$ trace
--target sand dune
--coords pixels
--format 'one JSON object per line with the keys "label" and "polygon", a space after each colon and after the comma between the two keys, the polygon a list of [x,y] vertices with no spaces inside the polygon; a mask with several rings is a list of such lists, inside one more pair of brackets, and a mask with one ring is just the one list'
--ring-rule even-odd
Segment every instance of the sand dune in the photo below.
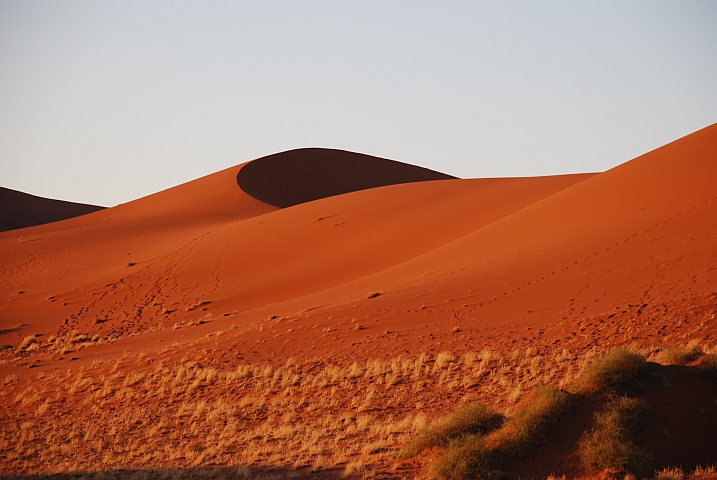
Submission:
{"label": "sand dune", "polygon": [[717,128],[710,127],[606,172],[585,180],[479,229],[429,254],[412,260],[395,272],[384,272],[372,282],[378,287],[399,284],[406,278],[416,278],[428,270],[448,285],[438,287],[446,293],[436,293],[436,281],[419,291],[429,290],[442,301],[465,289],[482,289],[481,293],[465,296],[469,303],[483,304],[485,313],[494,321],[503,318],[516,322],[530,317],[528,309],[542,321],[611,312],[618,305],[671,300],[689,294],[710,293],[715,281],[715,259],[716,231],[712,219],[717,218],[717,193],[712,182],[717,174]]}
{"label": "sand dune", "polygon": [[[268,315],[285,315],[322,306],[328,316],[366,314],[390,317],[393,324],[415,329],[428,311],[454,309],[467,329],[573,320],[579,317],[611,313],[629,303],[649,304],[683,297],[686,291],[708,293],[715,279],[714,193],[716,128],[710,127],[602,174],[551,177],[473,180],[450,179],[388,185],[332,196],[340,182],[335,171],[324,177],[316,173],[333,155],[339,167],[356,158],[375,168],[377,184],[416,180],[416,172],[437,179],[442,175],[390,162],[391,168],[408,172],[404,177],[380,177],[382,160],[331,150],[303,150],[274,155],[88,216],[0,237],[5,256],[0,291],[6,299],[1,313],[48,334],[58,328],[95,329],[95,317],[109,318],[98,328],[137,332],[148,325],[191,319],[187,306],[202,301],[211,302],[210,314],[234,313],[260,324]],[[261,179],[283,165],[306,166],[304,180],[328,197],[282,209],[253,198],[242,190],[242,170],[260,165],[249,177],[257,196],[275,195],[285,178],[271,184]],[[66,296],[73,308],[54,309],[33,299]],[[380,290],[382,298],[368,303],[366,294]],[[130,290],[119,299],[110,293],[121,287]],[[403,311],[422,307],[424,311],[418,318]],[[394,313],[374,312],[377,303]],[[356,189],[367,178],[340,189]],[[299,188],[289,196],[305,195]]]}
{"label": "sand dune", "polygon": [[332,196],[383,186],[423,181],[451,179],[455,177],[415,166],[370,156],[345,151],[311,148],[283,152],[258,159],[247,164],[237,175],[237,184],[248,194],[266,203],[283,208]]}
{"label": "sand dune", "polygon": [[29,227],[62,220],[94,212],[105,208],[97,206],[44,198],[5,188],[0,186],[0,232],[10,230]]}
{"label": "sand dune", "polygon": [[[22,270],[22,276],[4,277],[0,286],[9,297],[17,290],[27,292],[17,301],[53,295],[57,298],[80,287],[90,296],[100,294],[103,299],[77,298],[80,309],[72,312],[66,328],[92,328],[96,316],[111,320],[100,328],[137,329],[167,318],[156,311],[146,312],[150,303],[181,311],[194,302],[211,300],[216,307],[241,312],[327,290],[409,260],[477,229],[587,177],[578,175],[529,179],[481,180],[446,180],[395,185],[336,196],[282,210],[254,200],[230,181],[239,166],[184,185],[63,225],[64,230],[55,234],[29,230],[19,240],[11,236],[3,240],[18,262],[5,271]],[[120,283],[135,292],[121,300],[99,293],[116,284]],[[65,320],[43,315],[46,330]],[[26,268],[28,251],[42,259],[38,265]],[[34,314],[22,323],[36,322]],[[56,279],[62,274],[61,289]],[[28,249],[16,247],[28,243]]]}
{"label": "sand dune", "polygon": [[[346,366],[369,359],[411,357],[448,351],[458,354],[487,348],[505,355],[530,351],[589,356],[612,346],[629,345],[648,349],[695,339],[710,345],[716,341],[717,283],[717,125],[713,125],[603,173],[525,178],[461,179],[406,164],[338,150],[301,149],[257,159],[135,201],[65,221],[0,234],[0,343],[11,345],[3,371],[23,376],[27,365],[51,372],[67,368],[68,358],[49,347],[15,354],[22,339],[34,333],[41,339],[81,334],[105,341],[72,355],[76,366],[138,353],[178,365],[190,358],[231,368],[238,362],[279,366],[294,358]],[[501,388],[513,385],[524,374],[514,373]]]}

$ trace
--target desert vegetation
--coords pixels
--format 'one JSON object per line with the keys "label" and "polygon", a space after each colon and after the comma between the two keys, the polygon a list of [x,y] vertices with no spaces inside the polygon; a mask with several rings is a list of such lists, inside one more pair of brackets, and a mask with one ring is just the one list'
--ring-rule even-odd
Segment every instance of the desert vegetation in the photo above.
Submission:
{"label": "desert vegetation", "polygon": [[[456,432],[443,450],[429,464],[429,477],[442,479],[457,480],[472,478],[498,478],[503,476],[499,469],[500,465],[508,461],[525,455],[542,440],[547,428],[563,414],[568,404],[568,396],[565,392],[538,383],[519,404],[513,413],[503,418],[501,422],[482,422],[495,428],[468,429],[464,427],[460,433]],[[440,425],[461,424],[460,420],[471,407],[465,408],[439,422],[439,430],[432,426],[426,432],[440,431]],[[499,418],[496,414],[481,408],[482,418],[486,419]],[[410,445],[403,455],[413,454]],[[423,432],[418,438],[425,436]]]}
{"label": "desert vegetation", "polygon": [[643,475],[645,474],[649,454],[637,444],[636,438],[649,421],[650,413],[648,405],[643,400],[626,397],[619,397],[608,402],[603,409],[595,414],[594,427],[585,433],[579,445],[581,461],[587,470],[601,469]]}
{"label": "desert vegetation", "polygon": [[[184,358],[173,363],[162,357],[170,348],[154,355],[127,355],[113,362],[94,361],[93,365],[46,374],[5,376],[1,391],[0,466],[2,475],[161,469],[206,468],[217,465],[236,468],[273,469],[307,473],[338,472],[345,476],[386,477],[420,469],[425,459],[432,459],[424,473],[439,479],[492,478],[513,460],[522,458],[548,439],[552,426],[566,416],[576,398],[599,395],[603,406],[595,415],[594,425],[584,435],[578,451],[587,471],[601,469],[630,473],[641,471],[634,454],[625,461],[617,447],[613,458],[606,454],[603,440],[633,445],[645,413],[640,403],[625,396],[625,383],[653,382],[647,360],[661,359],[662,350],[613,350],[605,355],[594,349],[586,352],[515,350],[505,354],[488,350],[375,359],[343,365],[318,359],[288,360],[282,365],[242,364],[229,367]],[[713,372],[715,361],[712,349],[693,346],[694,363],[703,365],[703,372]],[[72,341],[54,339],[51,344],[72,345]]]}
{"label": "desert vegetation", "polygon": [[[664,384],[666,380],[656,368],[648,362],[646,356],[659,360],[665,365],[685,365],[684,356],[689,355],[689,362],[704,356],[697,374],[710,376],[714,374],[714,354],[706,354],[693,342],[686,347],[674,347],[649,353],[633,351],[622,346],[584,363],[574,381],[563,390],[537,383],[513,410],[501,415],[480,404],[465,406],[449,416],[437,419],[407,444],[397,458],[415,457],[429,448],[438,449],[438,453],[428,462],[427,477],[441,480],[492,479],[506,477],[501,470],[515,460],[524,458],[542,443],[547,442],[551,426],[567,419],[572,407],[580,403],[596,402],[601,406],[594,413],[593,426],[584,432],[575,449],[583,468],[582,475],[588,477],[620,474],[634,477],[649,474],[647,467],[651,456],[640,444],[640,437],[650,422],[651,410],[645,400],[628,396],[641,393]],[[677,467],[655,472],[656,477],[663,478],[683,478],[687,475]],[[695,475],[706,474],[709,469],[697,466]],[[676,355],[682,360],[676,362]]]}

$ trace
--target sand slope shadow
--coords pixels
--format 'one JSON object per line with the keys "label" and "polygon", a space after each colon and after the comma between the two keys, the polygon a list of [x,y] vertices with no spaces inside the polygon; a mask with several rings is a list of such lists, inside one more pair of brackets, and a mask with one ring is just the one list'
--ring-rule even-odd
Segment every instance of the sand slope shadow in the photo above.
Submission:
{"label": "sand slope shadow", "polygon": [[[653,364],[660,376],[664,378],[664,383],[633,397],[645,400],[650,412],[647,428],[639,431],[639,445],[650,457],[646,467],[646,473],[651,474],[666,468],[678,467],[690,473],[698,466],[705,467],[715,465],[717,460],[717,384],[714,379],[706,377],[702,369],[692,366],[661,366]],[[585,472],[580,463],[578,444],[584,433],[594,425],[594,415],[608,399],[618,398],[608,394],[607,398],[576,398],[568,418],[561,421],[549,433],[543,444],[528,456],[508,467],[507,472],[512,478],[537,479],[564,475],[571,479],[597,472]]]}
{"label": "sand slope shadow", "polygon": [[64,220],[104,209],[103,207],[40,197],[3,187],[0,187],[0,232]]}
{"label": "sand slope shadow", "polygon": [[455,177],[428,169],[399,162],[357,153],[340,150],[317,148],[304,148],[274,154],[249,162],[237,173],[237,183],[244,192],[261,201],[277,207],[283,208],[323,198],[366,189],[396,184],[435,180],[455,179]]}
{"label": "sand slope shadow", "polygon": [[91,471],[79,470],[65,473],[45,474],[32,474],[0,475],[0,480],[34,480],[51,478],[55,480],[177,480],[282,480],[339,480],[343,478],[341,469],[333,468],[314,471],[307,467],[297,469],[282,467],[258,467],[210,465],[201,467],[173,468],[124,469]]}

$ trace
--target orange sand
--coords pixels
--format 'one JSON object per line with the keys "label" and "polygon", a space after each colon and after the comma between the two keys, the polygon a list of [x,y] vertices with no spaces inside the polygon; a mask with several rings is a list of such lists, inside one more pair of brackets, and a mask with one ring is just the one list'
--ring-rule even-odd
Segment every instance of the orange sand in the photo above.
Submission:
{"label": "orange sand", "polygon": [[[0,343],[17,346],[26,335],[38,334],[41,339],[75,330],[116,340],[78,353],[74,365],[86,365],[98,358],[109,359],[124,353],[156,352],[173,342],[193,342],[197,349],[211,349],[211,362],[264,362],[282,365],[289,357],[319,357],[346,365],[368,358],[425,352],[478,350],[486,346],[506,352],[519,347],[585,349],[628,344],[647,346],[681,343],[693,338],[714,344],[717,328],[717,123],[603,173],[529,178],[457,179],[408,165],[340,151],[318,149],[288,152],[234,167],[132,202],[65,221],[0,233]],[[67,368],[69,358],[40,352],[22,361],[2,364],[3,374],[27,375],[28,364],[51,371]],[[352,166],[324,174],[320,167],[333,158]],[[305,182],[289,187],[284,171],[291,171]],[[240,188],[242,181],[255,196],[289,208],[280,208],[253,197]],[[206,336],[219,329],[228,331],[219,338]],[[205,324],[172,329],[201,319]],[[255,170],[242,176],[242,168]]]}

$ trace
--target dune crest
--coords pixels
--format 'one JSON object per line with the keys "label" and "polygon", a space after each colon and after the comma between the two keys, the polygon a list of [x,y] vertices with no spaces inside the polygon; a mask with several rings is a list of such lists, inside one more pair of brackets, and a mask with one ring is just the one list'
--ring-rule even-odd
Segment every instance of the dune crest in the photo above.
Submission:
{"label": "dune crest", "polygon": [[[341,150],[302,149],[260,158],[101,212],[0,235],[0,394],[13,401],[0,402],[0,457],[0,474],[126,469],[183,468],[190,466],[237,465],[325,474],[384,479],[418,477],[425,455],[397,466],[396,455],[427,424],[470,399],[511,416],[540,393],[569,389],[583,367],[616,346],[640,349],[641,363],[653,362],[644,387],[664,375],[659,387],[632,399],[653,405],[655,425],[643,433],[648,472],[672,466],[717,463],[713,446],[717,429],[717,379],[717,161],[717,123],[602,173],[518,178],[458,179],[417,167]],[[572,391],[582,413],[548,426],[550,441],[505,470],[516,478],[589,477],[592,473],[576,463],[582,433],[591,431],[599,398]],[[490,449],[510,442],[489,442],[511,431],[507,428],[486,439]]]}
{"label": "dune crest", "polygon": [[105,207],[45,198],[6,188],[0,186],[0,232],[39,225],[58,221],[83,215],[104,209]]}
{"label": "dune crest", "polygon": [[455,179],[456,177],[416,166],[368,155],[333,149],[315,148],[304,148],[279,153],[260,158],[246,164],[237,174],[237,182],[243,191],[261,201],[277,207],[283,208],[324,198],[372,188],[390,185],[435,180]]}

